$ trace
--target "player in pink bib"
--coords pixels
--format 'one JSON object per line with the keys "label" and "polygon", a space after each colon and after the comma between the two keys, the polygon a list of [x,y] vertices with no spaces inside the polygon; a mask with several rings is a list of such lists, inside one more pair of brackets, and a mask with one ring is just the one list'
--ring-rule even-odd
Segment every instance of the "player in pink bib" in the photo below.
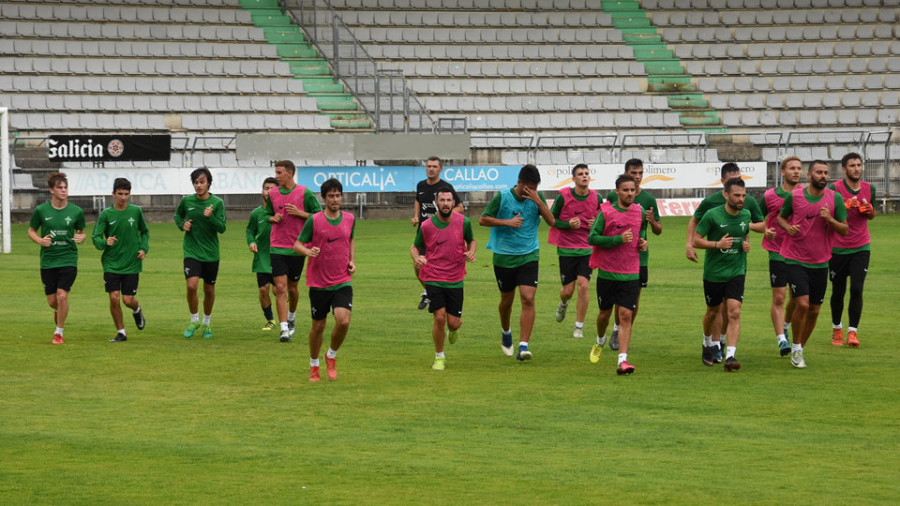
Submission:
{"label": "player in pink bib", "polygon": [[814,328],[827,287],[828,267],[833,239],[836,234],[846,235],[848,231],[847,214],[841,195],[827,188],[829,168],[826,162],[817,159],[811,163],[807,175],[810,184],[805,188],[798,188],[786,197],[777,219],[779,227],[787,232],[780,251],[787,265],[787,275],[795,305],[791,318],[793,343],[791,350],[791,361],[794,368],[806,367],[803,350]]}
{"label": "player in pink bib", "polygon": [[309,295],[312,323],[309,334],[310,362],[309,381],[320,382],[319,356],[328,313],[332,312],[335,322],[326,356],[327,378],[336,380],[336,355],[348,332],[351,317],[353,293],[351,279],[356,270],[354,232],[355,220],[353,215],[340,209],[342,201],[342,184],[333,177],[322,184],[321,193],[325,201],[325,209],[315,214],[306,222],[293,247],[294,251],[310,259],[306,276],[306,284],[309,288]]}
{"label": "player in pink bib", "polygon": [[444,370],[446,358],[444,351],[445,327],[449,328],[448,340],[453,345],[458,339],[463,303],[463,282],[466,272],[465,263],[476,261],[476,244],[469,219],[454,210],[454,196],[450,186],[442,185],[435,192],[436,213],[421,224],[410,250],[410,254],[430,301],[429,311],[433,313],[432,336],[436,355],[431,369],[440,371]]}

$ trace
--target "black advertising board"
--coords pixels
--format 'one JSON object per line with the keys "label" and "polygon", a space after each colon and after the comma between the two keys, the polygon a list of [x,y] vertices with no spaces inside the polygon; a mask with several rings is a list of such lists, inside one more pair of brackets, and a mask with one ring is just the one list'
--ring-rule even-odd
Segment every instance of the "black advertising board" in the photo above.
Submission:
{"label": "black advertising board", "polygon": [[117,161],[170,161],[171,135],[54,135],[48,137],[47,142],[49,160],[54,162],[75,161],[90,161],[94,162]]}

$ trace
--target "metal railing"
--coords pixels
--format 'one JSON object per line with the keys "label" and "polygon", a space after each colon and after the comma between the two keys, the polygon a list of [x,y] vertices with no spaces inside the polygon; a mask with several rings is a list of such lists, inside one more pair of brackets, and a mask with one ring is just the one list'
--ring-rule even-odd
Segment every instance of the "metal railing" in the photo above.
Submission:
{"label": "metal railing", "polygon": [[409,87],[401,71],[389,69],[382,69],[366,51],[327,0],[282,0],[282,8],[306,33],[309,40],[331,65],[335,78],[343,83],[356,98],[363,109],[373,120],[377,132],[429,133],[435,131],[435,122]]}

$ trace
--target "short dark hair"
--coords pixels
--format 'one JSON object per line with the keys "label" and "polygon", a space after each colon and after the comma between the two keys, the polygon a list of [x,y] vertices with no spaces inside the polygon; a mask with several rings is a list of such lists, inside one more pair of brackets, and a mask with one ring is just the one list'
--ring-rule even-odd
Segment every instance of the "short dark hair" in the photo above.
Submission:
{"label": "short dark hair", "polygon": [[426,159],[426,163],[429,161],[435,161],[439,164],[438,165],[442,167],[442,161],[439,157],[435,156],[431,156]]}
{"label": "short dark hair", "polygon": [[862,163],[862,159],[861,155],[855,152],[851,152],[844,155],[841,160],[841,165],[842,167],[846,167],[848,162],[853,159],[857,159],[861,161]]}
{"label": "short dark hair", "polygon": [[48,178],[48,188],[55,188],[58,183],[63,182],[68,185],[67,177],[65,173],[59,172],[53,172]]}
{"label": "short dark hair", "polygon": [[541,181],[540,173],[536,166],[532,164],[526,164],[521,168],[519,173],[518,178],[521,182],[539,184]]}
{"label": "short dark hair", "polygon": [[320,190],[321,194],[323,198],[329,193],[335,190],[342,194],[343,193],[342,184],[337,178],[331,178],[322,183]]}
{"label": "short dark hair", "polygon": [[265,178],[262,184],[263,189],[264,188],[266,184],[273,184],[277,186],[278,186],[278,182],[276,178],[272,177],[269,177]]}
{"label": "short dark hair", "polygon": [[437,198],[438,194],[443,193],[449,193],[453,194],[453,191],[449,185],[445,184],[442,184],[438,186],[438,188],[434,191],[435,201]]}
{"label": "short dark hair", "polygon": [[746,184],[742,178],[732,178],[727,180],[724,184],[724,189],[726,193],[730,193],[732,187],[736,186],[746,188]]}
{"label": "short dark hair", "polygon": [[641,159],[636,158],[632,158],[625,162],[625,165],[624,170],[627,172],[628,169],[632,167],[639,167],[643,168],[643,163]]}
{"label": "short dark hair", "polygon": [[213,179],[210,170],[206,167],[200,167],[191,172],[190,177],[192,183],[196,182],[200,175],[205,175],[211,187]]}
{"label": "short dark hair", "polygon": [[808,168],[808,172],[812,171],[813,167],[818,164],[824,165],[824,166],[830,170],[830,167],[826,161],[820,159],[816,159],[811,162]]}
{"label": "short dark hair", "polygon": [[575,173],[580,169],[584,169],[589,170],[589,168],[587,164],[583,163],[578,163],[580,164],[575,165],[572,170],[572,176],[575,176]]}
{"label": "short dark hair", "polygon": [[615,185],[616,189],[620,188],[621,184],[625,182],[630,182],[635,183],[635,179],[630,175],[626,174],[621,174],[616,178]]}
{"label": "short dark hair", "polygon": [[733,173],[740,173],[741,171],[740,167],[736,163],[732,162],[728,162],[721,166],[720,177],[725,180],[726,174]]}
{"label": "short dark hair", "polygon": [[132,186],[129,180],[121,177],[114,180],[113,189],[113,193],[119,190],[128,190],[130,193]]}
{"label": "short dark hair", "polygon": [[296,168],[293,162],[289,160],[284,160],[280,161],[276,161],[274,167],[282,167],[292,174],[296,174]]}

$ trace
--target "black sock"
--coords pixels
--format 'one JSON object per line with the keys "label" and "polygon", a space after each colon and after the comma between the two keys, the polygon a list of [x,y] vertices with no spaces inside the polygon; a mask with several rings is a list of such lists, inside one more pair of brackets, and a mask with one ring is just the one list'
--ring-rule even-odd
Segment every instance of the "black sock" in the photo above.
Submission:
{"label": "black sock", "polygon": [[262,310],[267,321],[271,321],[274,320],[272,309],[271,305],[267,307],[262,307]]}

